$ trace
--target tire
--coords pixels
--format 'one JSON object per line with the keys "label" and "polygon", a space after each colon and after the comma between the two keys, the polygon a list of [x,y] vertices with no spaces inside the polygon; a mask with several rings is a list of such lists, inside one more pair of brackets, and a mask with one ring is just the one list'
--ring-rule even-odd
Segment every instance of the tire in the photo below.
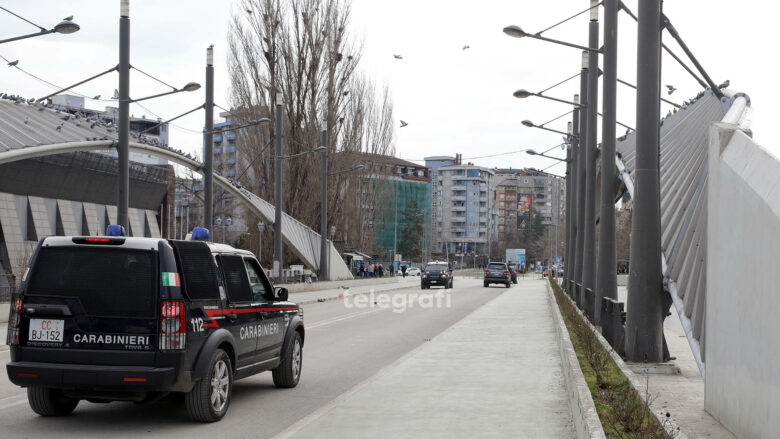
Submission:
{"label": "tire", "polygon": [[507,287],[505,288],[510,288],[511,286],[511,282],[506,282],[505,286]]}
{"label": "tire", "polygon": [[485,288],[489,287],[489,284],[486,280],[485,282],[484,280],[483,285]]}
{"label": "tire", "polygon": [[[213,355],[206,375],[196,383],[192,390],[185,394],[185,405],[188,415],[193,421],[206,422],[216,422],[223,418],[228,409],[232,394],[233,371],[230,359],[226,352],[218,348]],[[215,400],[211,401],[213,395]],[[220,392],[215,395],[215,391]]]}
{"label": "tire", "polygon": [[72,398],[64,396],[60,390],[38,386],[32,386],[27,388],[28,403],[34,412],[41,416],[48,417],[54,417],[65,416],[73,412],[80,400]]}
{"label": "tire", "polygon": [[292,388],[296,387],[299,381],[302,367],[302,346],[300,334],[296,331],[294,336],[290,340],[289,345],[285,346],[285,353],[279,366],[272,370],[273,381],[276,387],[283,388]]}

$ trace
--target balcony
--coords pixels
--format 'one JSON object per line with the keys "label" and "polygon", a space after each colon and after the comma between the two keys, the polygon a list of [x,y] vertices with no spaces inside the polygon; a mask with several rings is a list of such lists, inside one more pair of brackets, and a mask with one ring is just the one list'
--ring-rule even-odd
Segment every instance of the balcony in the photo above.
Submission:
{"label": "balcony", "polygon": [[454,212],[465,212],[466,210],[466,206],[452,206],[451,209]]}
{"label": "balcony", "polygon": [[221,135],[216,135],[213,140],[215,143],[219,143],[222,142],[223,138]]}
{"label": "balcony", "polygon": [[457,185],[455,186],[451,186],[451,190],[456,191],[466,191],[466,186],[464,185]]}
{"label": "balcony", "polygon": [[464,195],[462,196],[452,196],[451,199],[453,201],[466,201],[466,196]]}
{"label": "balcony", "polygon": [[236,134],[232,133],[230,133],[226,135],[226,139],[229,140],[235,140],[236,138]]}
{"label": "balcony", "polygon": [[453,227],[451,228],[450,229],[450,233],[456,233],[454,234],[464,233],[466,232],[466,228],[464,227]]}

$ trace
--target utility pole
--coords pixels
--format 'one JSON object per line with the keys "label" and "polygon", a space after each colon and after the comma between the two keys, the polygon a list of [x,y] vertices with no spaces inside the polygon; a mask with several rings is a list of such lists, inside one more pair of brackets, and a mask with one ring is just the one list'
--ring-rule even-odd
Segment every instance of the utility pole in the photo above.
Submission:
{"label": "utility pole", "polygon": [[[397,191],[397,182],[393,180],[393,190],[394,188],[393,194],[395,206],[394,211],[394,217],[395,215],[394,224],[394,234],[393,249],[392,262],[395,267],[395,260],[397,252],[397,238],[398,218],[398,214]],[[400,267],[395,268],[401,268]]]}
{"label": "utility pole", "polygon": [[604,24],[603,86],[601,172],[600,221],[599,230],[598,273],[596,281],[594,312],[594,324],[604,326],[602,321],[603,297],[617,299],[616,266],[615,184],[616,110],[617,66],[617,37],[619,0],[604,0],[605,11]]}
{"label": "utility pole", "polygon": [[213,50],[213,46],[208,46],[207,51],[206,78],[205,95],[205,108],[204,153],[204,168],[203,173],[204,195],[204,227],[211,228],[213,225],[213,209],[214,205],[213,198],[214,191],[213,178],[213,131],[214,85]]}
{"label": "utility pole", "polygon": [[129,0],[120,0],[120,24],[119,37],[120,41],[119,56],[119,119],[117,151],[118,163],[117,204],[117,223],[129,232],[129,220],[128,216],[129,204],[129,141],[130,117],[129,113],[130,61],[130,37]]}
{"label": "utility pole", "polygon": [[661,49],[661,0],[639,0],[638,7],[636,163],[634,174],[636,180],[635,185],[630,257],[631,265],[629,277],[625,347],[628,360],[634,362],[663,362],[663,320],[664,316],[661,263],[660,218],[659,144]]}
{"label": "utility pole", "polygon": [[585,161],[586,167],[585,215],[583,255],[582,294],[583,309],[586,315],[593,319],[593,304],[586,300],[586,290],[595,291],[596,262],[595,257],[596,246],[595,237],[595,184],[598,112],[598,49],[599,43],[598,0],[591,0],[589,31],[589,42],[588,61],[588,90],[587,131]]}
{"label": "utility pole", "polygon": [[275,129],[274,180],[275,188],[274,192],[275,202],[274,243],[274,251],[273,274],[274,278],[278,281],[281,277],[283,264],[282,229],[282,212],[283,208],[282,191],[282,128],[283,130],[282,120],[283,96],[281,92],[276,92],[275,97],[275,112],[276,120]]}
{"label": "utility pole", "polygon": [[588,51],[582,51],[582,68],[580,77],[581,99],[582,111],[580,111],[579,128],[578,169],[577,174],[577,230],[575,277],[575,285],[574,298],[579,308],[583,309],[582,298],[584,294],[582,285],[583,269],[585,224],[586,160],[587,151],[586,142],[588,128],[587,119],[587,109],[589,102],[588,91]]}
{"label": "utility pole", "polygon": [[322,153],[322,162],[321,167],[322,171],[321,192],[321,210],[320,214],[321,218],[320,235],[321,233],[320,263],[319,278],[322,280],[329,280],[329,276],[328,255],[329,249],[327,237],[327,227],[328,204],[327,200],[328,192],[327,188],[328,180],[328,143],[327,130],[321,130],[321,145],[325,147]]}
{"label": "utility pole", "polygon": [[[566,166],[571,170],[568,176],[569,186],[567,194],[567,200],[569,204],[567,215],[569,222],[569,235],[567,239],[567,256],[565,273],[567,277],[567,291],[572,299],[576,299],[575,293],[576,289],[574,272],[576,267],[577,253],[578,219],[580,215],[578,210],[579,170],[580,106],[575,106],[573,111],[572,130],[572,135],[570,138],[570,153],[569,157],[571,160]],[[575,93],[573,102],[580,105],[580,95]]]}

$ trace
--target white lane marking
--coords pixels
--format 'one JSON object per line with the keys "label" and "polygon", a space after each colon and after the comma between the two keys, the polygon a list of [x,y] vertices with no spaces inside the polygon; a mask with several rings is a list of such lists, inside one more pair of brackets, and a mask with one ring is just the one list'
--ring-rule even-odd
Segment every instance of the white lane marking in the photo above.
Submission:
{"label": "white lane marking", "polygon": [[0,401],[4,401],[14,399],[13,401],[6,402],[4,403],[0,402],[0,410],[2,410],[18,405],[26,403],[27,399],[26,395],[19,395],[12,397],[4,398]]}
{"label": "white lane marking", "polygon": [[375,308],[377,309],[372,309],[360,311],[336,317],[315,323],[315,324],[306,326],[306,329],[309,330],[330,325],[336,323],[365,315],[384,310],[383,308]]}

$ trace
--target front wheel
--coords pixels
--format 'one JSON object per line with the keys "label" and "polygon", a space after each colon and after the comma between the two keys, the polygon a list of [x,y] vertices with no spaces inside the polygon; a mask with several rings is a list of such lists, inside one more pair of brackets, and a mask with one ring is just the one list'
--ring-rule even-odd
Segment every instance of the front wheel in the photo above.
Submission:
{"label": "front wheel", "polygon": [[289,343],[285,348],[285,352],[281,362],[272,372],[273,381],[276,387],[285,388],[291,388],[296,387],[299,382],[302,364],[302,344],[300,334],[296,331]]}
{"label": "front wheel", "polygon": [[61,390],[48,388],[40,386],[32,386],[27,388],[28,403],[34,412],[41,416],[50,417],[55,417],[68,415],[75,409],[78,404],[79,400],[67,397],[63,395]]}
{"label": "front wheel", "polygon": [[208,372],[202,379],[197,382],[191,391],[185,394],[185,407],[190,418],[195,421],[206,422],[212,422],[219,421],[227,412],[232,393],[232,370],[230,358],[224,350],[218,348],[213,355]]}

